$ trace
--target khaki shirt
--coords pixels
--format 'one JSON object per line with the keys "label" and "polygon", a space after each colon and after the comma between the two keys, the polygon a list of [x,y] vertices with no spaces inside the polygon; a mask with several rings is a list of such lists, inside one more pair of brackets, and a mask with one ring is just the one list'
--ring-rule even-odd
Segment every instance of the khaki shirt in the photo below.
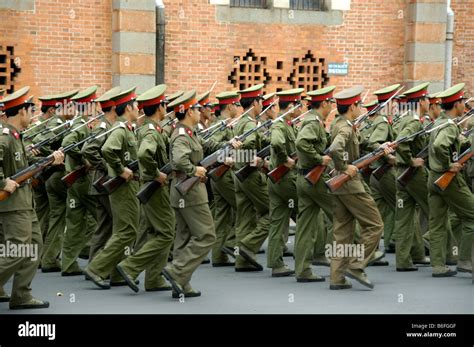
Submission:
{"label": "khaki shirt", "polygon": [[269,166],[271,171],[280,165],[284,164],[288,160],[286,159],[296,152],[295,140],[296,142],[296,130],[294,125],[289,121],[282,119],[280,119],[272,125],[271,130],[271,153]]}
{"label": "khaki shirt", "polygon": [[168,156],[166,150],[166,144],[168,139],[159,125],[154,121],[149,119],[145,119],[144,124],[138,129],[138,142],[139,146],[138,153],[139,166],[141,179],[144,181],[152,181],[161,174],[159,169],[168,163]]}
{"label": "khaki shirt", "polygon": [[316,166],[322,164],[324,152],[328,144],[328,135],[321,120],[320,115],[312,109],[306,116],[301,126],[296,139],[295,145],[298,158],[297,167],[300,169],[311,169]]}

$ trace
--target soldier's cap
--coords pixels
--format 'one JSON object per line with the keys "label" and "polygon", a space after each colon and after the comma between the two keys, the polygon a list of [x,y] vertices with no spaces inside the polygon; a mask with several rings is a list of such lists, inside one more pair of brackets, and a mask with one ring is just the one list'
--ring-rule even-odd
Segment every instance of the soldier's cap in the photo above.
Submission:
{"label": "soldier's cap", "polygon": [[178,91],[172,94],[166,96],[167,100],[170,102],[171,102],[176,99],[183,95],[185,91],[179,90]]}
{"label": "soldier's cap", "polygon": [[241,98],[261,98],[263,94],[263,91],[264,83],[255,85],[243,90],[241,90],[238,92],[241,96]]}
{"label": "soldier's cap", "polygon": [[407,102],[407,98],[405,94],[400,94],[396,96],[395,99],[397,101],[400,103],[405,103]]}
{"label": "soldier's cap", "polygon": [[395,84],[378,90],[374,92],[374,95],[376,95],[379,103],[381,103],[391,98],[401,86],[400,84]]}
{"label": "soldier's cap", "polygon": [[439,91],[438,93],[430,94],[428,96],[430,104],[440,104],[441,101],[440,100],[438,96],[440,93]]}
{"label": "soldier's cap", "polygon": [[294,88],[296,89],[291,89],[278,92],[276,94],[279,98],[279,102],[296,102],[301,100],[301,95],[304,91],[304,88]]}
{"label": "soldier's cap", "polygon": [[77,103],[88,103],[92,102],[97,98],[96,93],[98,87],[96,86],[91,86],[84,90],[71,97],[70,100]]}
{"label": "soldier's cap", "polygon": [[38,100],[40,100],[42,106],[52,107],[56,107],[59,104],[65,103],[66,104],[70,102],[71,98],[77,94],[79,90],[77,89],[69,91],[58,94],[49,95],[38,97]]}
{"label": "soldier's cap", "polygon": [[111,99],[115,96],[118,95],[122,91],[120,86],[118,86],[110,89],[93,101],[101,103],[100,104],[102,109],[104,109],[110,107],[115,106],[115,102]]}
{"label": "soldier's cap", "polygon": [[349,106],[353,104],[359,103],[361,100],[361,94],[364,90],[364,86],[356,86],[343,90],[333,96],[336,100],[337,105]]}
{"label": "soldier's cap", "polygon": [[187,92],[186,91],[183,95],[176,99],[168,105],[169,108],[173,108],[175,113],[181,113],[179,112],[185,113],[187,109],[194,108],[198,108],[202,107],[197,101],[196,97],[196,93],[195,89]]}
{"label": "soldier's cap", "polygon": [[4,105],[3,106],[3,111],[22,105],[33,105],[31,98],[28,95],[30,88],[29,86],[26,86],[11,94],[5,96],[1,101]]}
{"label": "soldier's cap", "polygon": [[169,102],[166,98],[165,93],[167,87],[164,83],[159,85],[155,86],[145,92],[139,96],[138,96],[137,100],[139,109],[149,106],[164,104],[166,104]]}
{"label": "soldier's cap", "polygon": [[437,97],[441,99],[441,103],[445,104],[447,103],[451,103],[460,100],[465,99],[464,95],[464,91],[465,83],[460,83],[453,86],[438,94]]}
{"label": "soldier's cap", "polygon": [[115,96],[111,98],[114,102],[117,107],[130,101],[136,100],[136,96],[135,91],[136,87],[135,86],[128,89],[126,90],[121,92]]}
{"label": "soldier's cap", "polygon": [[372,101],[362,105],[363,107],[367,109],[368,112],[372,111],[378,104],[379,102],[378,100],[374,100]]}
{"label": "soldier's cap", "polygon": [[263,100],[262,103],[263,107],[267,107],[268,106],[273,102],[276,100],[276,93],[268,93],[270,94],[266,94],[263,96]]}
{"label": "soldier's cap", "polygon": [[240,98],[240,94],[238,92],[234,91],[231,91],[227,92],[223,92],[216,95],[216,97],[218,100],[220,105],[229,104],[239,103]]}
{"label": "soldier's cap", "polygon": [[333,93],[336,87],[337,86],[329,86],[324,88],[311,91],[306,94],[310,97],[311,97],[311,102],[317,102],[328,101],[332,102],[334,100]]}
{"label": "soldier's cap", "polygon": [[428,91],[428,87],[430,84],[429,82],[425,82],[418,85],[408,90],[404,93],[407,98],[407,100],[410,100],[418,98],[425,97],[429,94]]}
{"label": "soldier's cap", "polygon": [[210,91],[205,92],[197,96],[197,99],[198,103],[204,107],[208,107],[206,106],[212,107],[212,102],[211,102],[209,97],[210,93]]}
{"label": "soldier's cap", "polygon": [[220,110],[220,106],[219,102],[213,102],[212,105],[212,112],[215,112],[216,110]]}

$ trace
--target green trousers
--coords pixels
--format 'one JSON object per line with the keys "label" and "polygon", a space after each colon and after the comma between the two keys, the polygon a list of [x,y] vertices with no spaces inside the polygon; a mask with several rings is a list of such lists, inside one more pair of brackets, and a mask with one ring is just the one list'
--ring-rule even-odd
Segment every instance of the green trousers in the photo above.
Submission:
{"label": "green trousers", "polygon": [[[413,260],[424,258],[425,254],[423,240],[419,223],[419,217],[416,212],[416,207],[419,206],[420,212],[428,216],[430,215],[428,206],[427,175],[425,167],[417,169],[412,178],[404,188],[397,181],[395,224],[396,258],[396,267],[401,268],[413,267]],[[397,177],[407,168],[405,167],[397,167]]]}
{"label": "green trousers", "polygon": [[147,238],[144,244],[132,255],[124,259],[120,264],[125,271],[135,279],[142,271],[146,270],[145,283],[145,288],[150,289],[158,287],[161,280],[161,272],[167,263],[168,255],[174,240],[175,232],[175,220],[174,211],[170,204],[169,191],[167,186],[158,189],[153,195],[147,203],[141,206],[144,212],[145,222],[148,226],[147,229]]}
{"label": "green trousers", "polygon": [[97,224],[91,239],[90,241],[91,245],[90,244],[89,263],[100,250],[104,248],[106,243],[112,234],[113,224],[112,217],[112,213],[109,196],[107,195],[93,195],[93,198],[96,199],[96,208]]}
{"label": "green trousers", "polygon": [[110,275],[113,280],[116,265],[121,262],[124,258],[132,253],[132,248],[137,236],[139,224],[139,202],[136,196],[139,185],[137,181],[131,181],[123,184],[118,188],[109,196],[112,211],[113,227],[112,234],[102,250],[98,252],[93,260],[89,263],[88,268],[93,272],[102,278],[106,278]]}
{"label": "green trousers", "polygon": [[35,209],[39,223],[43,239],[44,241],[48,230],[48,226],[50,209],[47,192],[46,187],[46,182],[40,185],[33,189],[35,205]]}
{"label": "green trousers", "polygon": [[[430,170],[428,182],[428,200],[430,208],[430,216],[429,220],[430,234],[430,252],[431,262],[433,267],[442,267],[446,265],[446,252],[449,228],[445,227],[449,220],[449,210],[456,214],[461,221],[462,225],[462,238],[460,241],[460,249],[465,248],[465,252],[472,253],[468,250],[470,244],[472,249],[472,238],[474,234],[474,198],[463,177],[458,173],[444,191],[438,191],[434,186],[434,182],[442,175]],[[466,259],[472,258],[470,254],[465,254],[462,256]]]}
{"label": "green trousers", "polygon": [[270,268],[279,268],[284,266],[283,255],[285,246],[288,239],[290,215],[298,208],[298,197],[296,189],[296,171],[292,170],[282,177],[279,182],[275,184],[270,181],[268,183],[268,194],[270,205],[269,215],[270,221],[270,225],[268,238],[267,259],[267,266]]}
{"label": "green trousers", "polygon": [[296,184],[298,199],[298,213],[296,229],[294,252],[295,260],[295,269],[296,277],[303,277],[311,273],[311,264],[315,255],[314,250],[320,251],[325,249],[326,241],[326,228],[324,224],[324,216],[320,213],[322,209],[331,220],[333,216],[332,212],[333,208],[333,196],[327,192],[327,188],[324,181],[329,179],[329,175],[323,174],[318,182],[314,185],[309,183],[302,174],[298,174]]}
{"label": "green trousers", "polygon": [[[3,232],[4,241],[10,244],[23,245],[27,245],[30,250],[30,257],[21,257],[17,256],[7,257],[0,257],[0,286],[3,292],[3,287],[10,278],[13,277],[13,283],[10,304],[14,306],[29,301],[32,297],[30,285],[37,271],[42,250],[42,236],[35,210],[28,210],[8,212],[0,212],[0,226]],[[36,257],[33,249],[36,248]]]}
{"label": "green trousers", "polygon": [[234,175],[232,170],[228,170],[225,174],[216,180],[211,180],[211,186],[214,198],[214,205],[212,210],[215,223],[216,235],[216,241],[212,249],[212,263],[222,263],[228,261],[228,256],[221,251],[222,247],[225,246],[233,249],[235,246],[235,230],[236,206],[236,202],[234,180]]}
{"label": "green trousers", "polygon": [[177,225],[173,254],[173,260],[168,269],[174,279],[182,286],[189,283],[194,272],[206,256],[216,241],[214,222],[208,203],[182,208],[174,208]]}
{"label": "green trousers", "polygon": [[395,222],[396,200],[396,185],[395,168],[392,167],[383,175],[379,182],[372,173],[370,179],[370,185],[373,197],[376,203],[384,223],[384,247],[387,249],[391,240],[393,239]]}
{"label": "green trousers", "polygon": [[[236,220],[236,240],[237,246],[244,246],[253,252],[257,253],[267,237],[269,232],[269,201],[266,176],[256,169],[243,183],[236,178],[234,179],[237,211]],[[242,256],[238,255],[236,259],[236,267],[247,267],[252,266]]]}
{"label": "green trousers", "polygon": [[67,187],[61,180],[65,173],[62,171],[53,173],[46,183],[46,189],[48,196],[50,209],[49,218],[49,225],[44,244],[41,264],[42,268],[61,267],[57,259],[60,255],[62,247],[66,223],[66,213],[67,191]]}
{"label": "green trousers", "polygon": [[330,278],[331,284],[343,284],[345,280],[343,272],[347,269],[365,269],[369,261],[373,256],[378,247],[381,236],[383,232],[383,222],[375,202],[370,194],[366,192],[364,193],[338,195],[334,194],[333,205],[333,223],[334,227],[333,234],[335,245],[344,249],[349,249],[348,245],[354,245],[355,223],[356,219],[360,226],[360,243],[363,247],[363,259],[361,254],[357,257],[350,254],[345,254],[342,256],[336,252],[331,259],[331,271]]}
{"label": "green trousers", "polygon": [[81,271],[77,261],[79,255],[91,237],[93,230],[88,226],[87,217],[87,211],[96,219],[96,203],[95,198],[89,195],[88,192],[90,185],[90,176],[85,176],[78,179],[67,191],[66,218],[66,231],[63,242],[62,263],[62,272],[70,272]]}
{"label": "green trousers", "polygon": [[[326,256],[326,245],[333,243],[333,232],[332,213],[328,216],[323,209],[320,209],[317,219],[316,233],[316,237],[314,243],[313,258],[318,260]],[[357,223],[356,229],[357,231],[358,225]],[[332,202],[331,207],[332,209]]]}

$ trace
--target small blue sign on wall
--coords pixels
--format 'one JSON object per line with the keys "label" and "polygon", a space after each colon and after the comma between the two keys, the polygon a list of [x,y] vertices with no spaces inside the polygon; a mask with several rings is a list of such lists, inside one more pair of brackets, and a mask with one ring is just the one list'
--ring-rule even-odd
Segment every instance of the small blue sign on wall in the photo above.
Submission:
{"label": "small blue sign on wall", "polygon": [[349,63],[328,63],[328,75],[347,75],[348,73],[348,71]]}

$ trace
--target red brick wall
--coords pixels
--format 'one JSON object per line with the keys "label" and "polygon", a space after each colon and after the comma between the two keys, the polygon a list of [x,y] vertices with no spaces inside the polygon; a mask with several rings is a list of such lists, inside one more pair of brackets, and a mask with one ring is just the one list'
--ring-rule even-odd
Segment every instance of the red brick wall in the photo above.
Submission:
{"label": "red brick wall", "polygon": [[[352,0],[351,11],[345,12],[343,24],[338,26],[295,25],[232,23],[216,23],[215,5],[210,5],[208,0],[165,0],[167,24],[166,47],[166,72],[167,82],[171,90],[182,88],[196,88],[200,91],[207,89],[217,80],[216,91],[235,89],[226,79],[233,67],[233,55],[243,55],[250,47],[257,55],[266,56],[270,72],[275,72],[276,61],[283,61],[283,81],[288,74],[294,57],[303,57],[309,49],[317,56],[325,58],[327,62],[349,62],[350,75],[343,77],[331,77],[330,83],[341,88],[360,83],[372,91],[391,83],[402,82],[403,76],[404,42],[404,19],[399,16],[406,8],[405,0],[395,0],[379,2],[369,2],[365,0]],[[272,81],[267,89],[272,92],[278,85]],[[282,87],[288,88],[287,84]]]}
{"label": "red brick wall", "polygon": [[110,88],[112,80],[111,62],[112,48],[112,0],[85,0],[81,1],[73,0],[36,0],[35,5],[35,12],[16,11],[0,9],[0,44],[15,46],[15,56],[20,58],[21,74],[16,82],[17,88],[26,85],[30,85],[35,96],[59,92],[76,88],[82,88],[92,85],[98,85],[101,91]]}
{"label": "red brick wall", "polygon": [[464,82],[466,83],[466,90],[469,92],[470,96],[474,95],[474,0],[452,0],[452,7],[455,14],[455,25],[453,59],[452,84]]}

